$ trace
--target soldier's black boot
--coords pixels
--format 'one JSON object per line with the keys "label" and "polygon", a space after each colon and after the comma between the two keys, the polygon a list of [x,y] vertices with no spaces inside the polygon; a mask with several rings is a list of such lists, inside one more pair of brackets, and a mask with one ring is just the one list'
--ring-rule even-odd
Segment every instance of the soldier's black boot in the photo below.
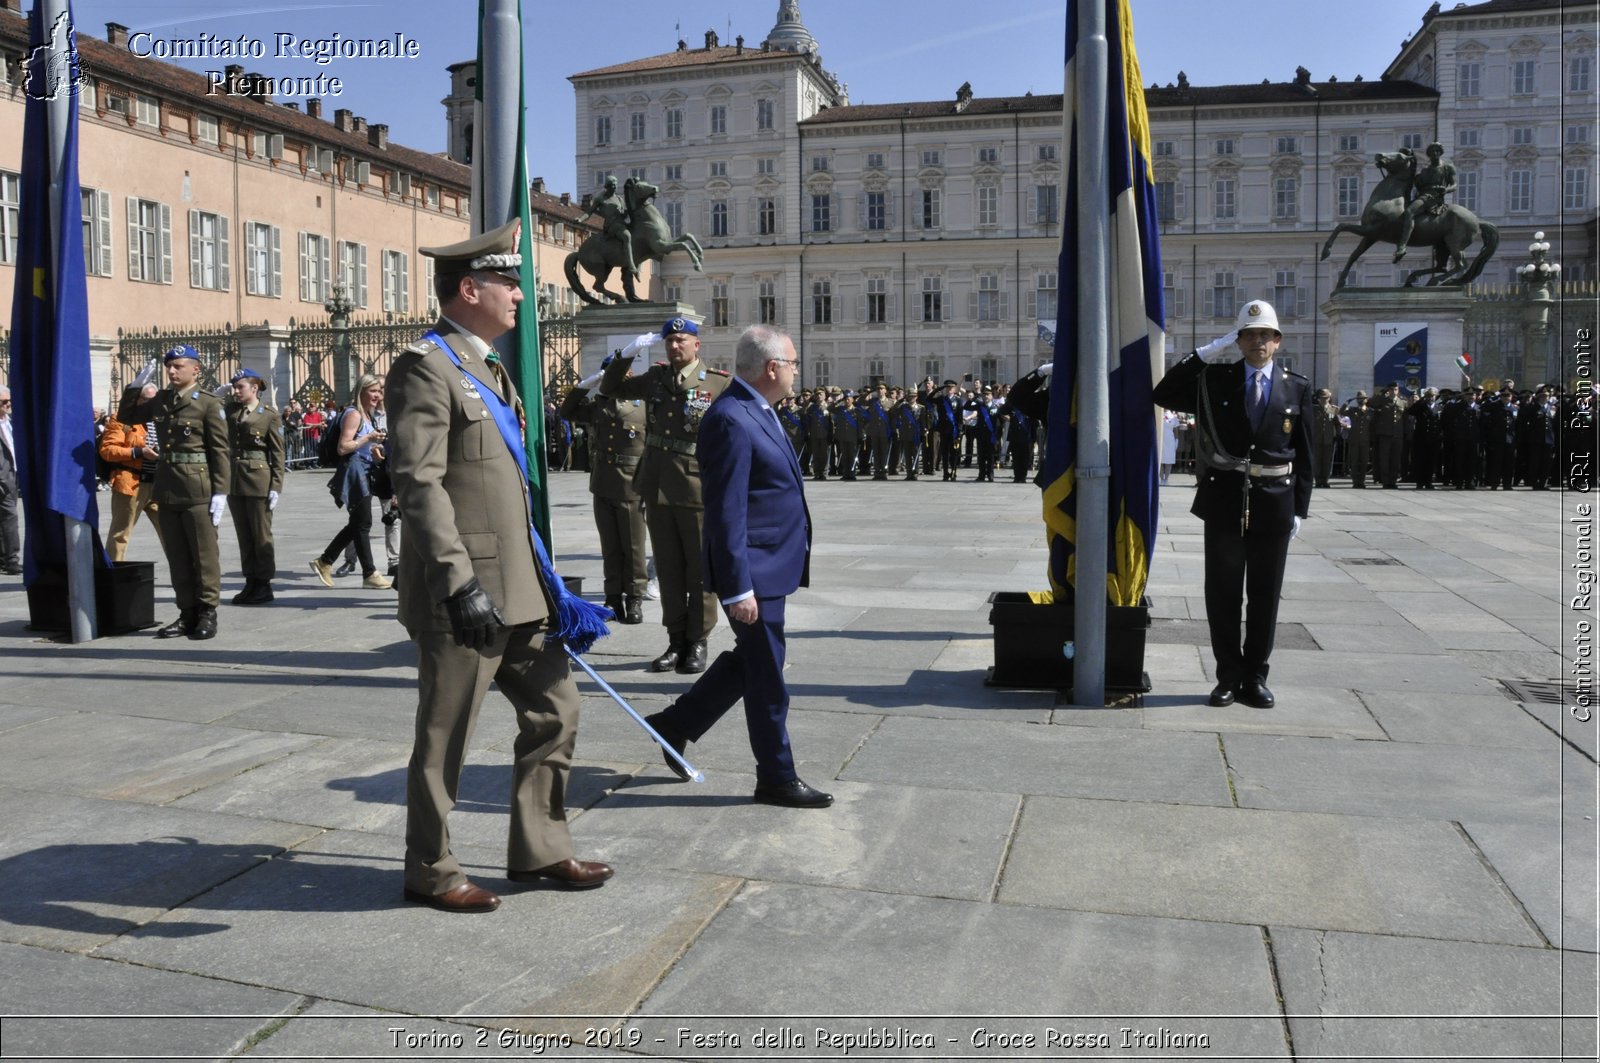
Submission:
{"label": "soldier's black boot", "polygon": [[193,631],[196,621],[197,610],[193,608],[188,608],[180,611],[179,618],[157,631],[156,638],[172,638],[186,636]]}
{"label": "soldier's black boot", "polygon": [[266,604],[272,602],[275,596],[269,580],[265,579],[255,580],[255,591],[240,604],[251,605]]}
{"label": "soldier's black boot", "polygon": [[693,674],[705,671],[707,660],[707,643],[704,639],[685,644],[676,667],[676,671],[681,674]]}
{"label": "soldier's black boot", "polygon": [[665,652],[650,663],[649,670],[653,672],[665,672],[672,671],[677,665],[680,659],[680,646],[676,641],[671,643]]}
{"label": "soldier's black boot", "polygon": [[623,612],[620,617],[622,623],[630,625],[643,624],[642,596],[630,594],[623,596]]}
{"label": "soldier's black boot", "polygon": [[231,598],[231,603],[236,605],[249,604],[256,592],[258,582],[254,579],[247,578],[243,589]]}
{"label": "soldier's black boot", "polygon": [[213,606],[200,605],[197,609],[196,621],[188,636],[191,640],[205,640],[213,638],[217,634],[218,622],[216,610]]}

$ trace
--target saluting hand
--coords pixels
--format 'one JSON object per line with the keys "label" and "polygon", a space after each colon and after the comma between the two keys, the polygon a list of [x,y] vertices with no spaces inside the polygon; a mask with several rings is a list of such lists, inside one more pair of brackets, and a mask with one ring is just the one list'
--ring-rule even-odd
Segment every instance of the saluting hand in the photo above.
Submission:
{"label": "saluting hand", "polygon": [[1215,360],[1218,356],[1226,352],[1235,345],[1238,338],[1238,330],[1234,329],[1222,337],[1197,349],[1197,353],[1202,360],[1209,361]]}

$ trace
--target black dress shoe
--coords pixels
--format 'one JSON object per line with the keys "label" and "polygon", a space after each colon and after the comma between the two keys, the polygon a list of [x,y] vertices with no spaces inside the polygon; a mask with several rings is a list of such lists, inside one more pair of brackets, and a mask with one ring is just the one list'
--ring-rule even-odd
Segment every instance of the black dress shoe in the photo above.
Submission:
{"label": "black dress shoe", "polygon": [[194,629],[196,618],[196,609],[183,609],[176,620],[163,627],[156,632],[156,637],[165,639],[188,636]]}
{"label": "black dress shoe", "polygon": [[1211,692],[1207,704],[1212,707],[1224,707],[1235,703],[1236,691],[1232,684],[1220,681]]}
{"label": "black dress shoe", "polygon": [[427,894],[407,888],[402,893],[406,900],[426,905],[445,912],[478,913],[493,911],[499,907],[501,898],[489,891],[467,882],[441,894]]}
{"label": "black dress shoe", "polygon": [[676,671],[681,674],[694,674],[704,672],[707,664],[707,641],[703,639],[689,643],[684,648],[676,665]]}
{"label": "black dress shoe", "polygon": [[753,799],[755,803],[794,808],[822,808],[830,806],[833,802],[833,795],[817,790],[797,778],[788,782],[777,784],[758,784],[754,792]]}
{"label": "black dress shoe", "polygon": [[623,624],[634,625],[643,623],[642,596],[632,594],[623,596],[623,611],[619,618]]}
{"label": "black dress shoe", "polygon": [[11,564],[0,565],[0,574],[9,575],[21,575],[24,571],[21,565]]}
{"label": "black dress shoe", "polygon": [[550,880],[568,890],[589,889],[599,887],[614,875],[614,869],[605,863],[569,858],[535,870],[508,870],[507,878],[513,882],[526,883]]}
{"label": "black dress shoe", "polygon": [[231,603],[236,605],[247,604],[256,590],[257,581],[253,579],[247,579],[244,588],[231,599]]}
{"label": "black dress shoe", "polygon": [[[687,740],[679,736],[665,719],[665,711],[645,716],[645,720],[681,757],[688,743]],[[687,781],[690,777],[687,771],[663,748],[662,755],[667,768],[681,779]]]}
{"label": "black dress shoe", "polygon": [[674,669],[680,658],[680,647],[675,643],[670,645],[664,653],[650,663],[649,670],[653,672],[666,672]]}
{"label": "black dress shoe", "polygon": [[1263,682],[1252,680],[1241,685],[1236,694],[1239,702],[1248,706],[1261,709],[1269,709],[1275,707],[1275,698],[1271,691]]}
{"label": "black dress shoe", "polygon": [[193,628],[187,635],[191,640],[207,640],[215,637],[218,629],[218,620],[215,607],[201,606],[198,610]]}

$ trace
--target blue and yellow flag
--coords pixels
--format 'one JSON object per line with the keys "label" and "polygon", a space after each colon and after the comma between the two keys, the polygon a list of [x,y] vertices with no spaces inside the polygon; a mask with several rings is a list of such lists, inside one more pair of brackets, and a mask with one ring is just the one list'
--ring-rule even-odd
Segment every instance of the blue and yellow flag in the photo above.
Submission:
{"label": "blue and yellow flag", "polygon": [[1075,324],[1079,299],[1084,296],[1076,218],[1080,194],[1078,137],[1083,101],[1074,94],[1078,7],[1084,3],[1104,4],[1109,48],[1106,127],[1110,170],[1107,201],[1092,208],[1108,212],[1111,250],[1109,389],[1111,470],[1108,514],[1107,598],[1112,606],[1136,606],[1144,594],[1154,540],[1158,500],[1156,411],[1150,394],[1164,361],[1164,307],[1148,119],[1134,46],[1129,0],[1068,0],[1066,19],[1066,73],[1063,105],[1066,176],[1059,272],[1060,297],[1050,389],[1049,424],[1043,505],[1051,552],[1049,577],[1056,602],[1068,602],[1075,593],[1077,524],[1077,371],[1082,359]]}

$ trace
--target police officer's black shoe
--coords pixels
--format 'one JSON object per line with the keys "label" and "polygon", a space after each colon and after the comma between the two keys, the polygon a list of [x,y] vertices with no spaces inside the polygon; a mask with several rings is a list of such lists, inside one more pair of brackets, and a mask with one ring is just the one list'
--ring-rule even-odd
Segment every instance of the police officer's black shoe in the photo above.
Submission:
{"label": "police officer's black shoe", "polygon": [[1208,705],[1212,707],[1225,707],[1234,703],[1236,696],[1235,686],[1228,682],[1219,682],[1212,691],[1208,699]]}
{"label": "police officer's black shoe", "polygon": [[676,666],[680,658],[680,646],[676,643],[672,643],[664,653],[650,663],[649,670],[653,672],[665,672],[673,670]]}
{"label": "police officer's black shoe", "polygon": [[619,618],[623,624],[633,625],[643,623],[642,595],[623,595],[623,611]]}
{"label": "police officer's black shoe", "polygon": [[192,608],[180,610],[180,615],[176,620],[155,632],[157,638],[173,638],[186,636],[190,634],[194,628],[196,620],[196,610]]}
{"label": "police officer's black shoe", "polygon": [[1275,697],[1265,683],[1258,680],[1249,680],[1241,685],[1237,693],[1238,702],[1254,708],[1269,709],[1275,707]]}
{"label": "police officer's black shoe", "polygon": [[681,674],[696,674],[704,671],[707,664],[707,642],[702,639],[685,645],[676,666],[676,671]]}
{"label": "police officer's black shoe", "polygon": [[199,606],[193,630],[189,632],[188,637],[193,640],[207,640],[215,637],[218,628],[216,611],[214,607],[206,606]]}

